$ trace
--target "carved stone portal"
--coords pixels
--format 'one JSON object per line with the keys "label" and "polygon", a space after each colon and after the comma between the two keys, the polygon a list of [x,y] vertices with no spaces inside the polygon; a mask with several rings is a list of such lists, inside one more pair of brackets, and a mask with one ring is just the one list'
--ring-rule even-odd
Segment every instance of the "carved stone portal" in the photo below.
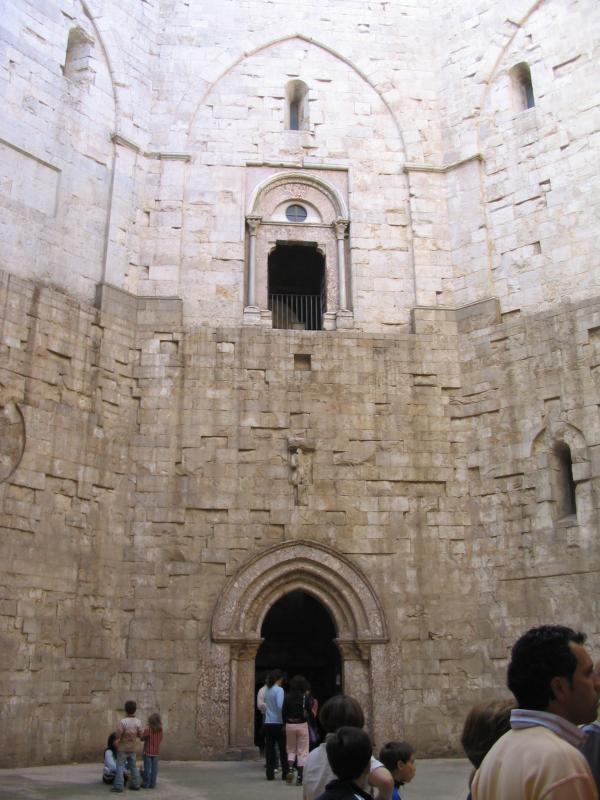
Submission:
{"label": "carved stone portal", "polygon": [[235,748],[251,747],[253,740],[254,692],[254,657],[262,640],[260,634],[263,621],[270,608],[282,597],[292,591],[300,590],[312,595],[325,607],[331,616],[337,633],[336,641],[342,657],[344,677],[344,691],[361,699],[367,720],[371,720],[371,646],[385,644],[388,640],[387,627],[383,609],[374,590],[365,576],[350,560],[326,546],[308,541],[291,541],[269,549],[251,558],[228,582],[217,601],[212,620],[211,635],[213,643],[229,644],[229,724],[229,746]]}

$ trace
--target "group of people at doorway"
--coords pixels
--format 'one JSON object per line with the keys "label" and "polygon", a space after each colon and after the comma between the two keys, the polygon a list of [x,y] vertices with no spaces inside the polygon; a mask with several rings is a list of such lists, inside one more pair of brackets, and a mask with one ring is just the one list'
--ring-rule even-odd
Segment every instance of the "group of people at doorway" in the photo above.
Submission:
{"label": "group of people at doorway", "polygon": [[[473,765],[468,800],[598,800],[600,789],[600,724],[597,720],[600,692],[600,660],[595,666],[585,646],[586,635],[564,626],[544,625],[530,630],[518,639],[512,649],[506,682],[515,699],[495,698],[478,704],[468,713],[460,740]],[[378,760],[374,758],[372,742],[364,729],[364,716],[358,701],[346,695],[337,695],[329,699],[320,710],[319,719],[327,739],[308,753],[308,748],[300,748],[294,727],[300,724],[294,715],[287,737],[286,707],[297,716],[307,708],[291,697],[287,707],[282,672],[275,670],[259,694],[259,708],[264,709],[267,779],[274,779],[277,745],[279,749],[283,779],[287,779],[295,763],[299,765],[299,782],[303,784],[303,800],[371,800],[374,794],[385,800],[399,800],[402,785],[412,780],[416,771],[414,750],[408,743],[396,741],[389,742],[381,749]]]}
{"label": "group of people at doorway", "polygon": [[[257,705],[264,717],[263,727],[265,737],[266,779],[274,781],[279,752],[282,779],[289,783],[294,782],[294,767],[297,771],[296,784],[303,786],[303,800],[345,800],[349,798],[371,798],[365,787],[373,787],[384,800],[400,800],[399,787],[413,779],[416,770],[415,751],[409,743],[396,741],[388,742],[381,750],[378,761],[372,755],[372,743],[364,728],[364,715],[358,700],[346,695],[335,695],[324,704],[317,717],[326,735],[326,741],[320,744],[316,735],[311,739],[310,730],[316,731],[316,701],[312,698],[308,684],[302,676],[293,677],[286,693],[282,687],[285,677],[281,670],[274,670],[258,692]],[[369,758],[362,764],[362,758],[366,753]],[[355,772],[360,763],[360,772]]]}

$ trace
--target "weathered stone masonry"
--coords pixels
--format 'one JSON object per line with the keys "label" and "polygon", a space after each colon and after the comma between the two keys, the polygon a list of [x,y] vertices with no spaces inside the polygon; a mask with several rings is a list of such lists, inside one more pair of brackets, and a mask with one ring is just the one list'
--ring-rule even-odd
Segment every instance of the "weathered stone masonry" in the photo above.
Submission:
{"label": "weathered stone masonry", "polygon": [[[0,27],[0,710],[0,761],[6,766],[97,758],[126,698],[136,697],[141,717],[159,708],[168,731],[165,758],[240,757],[251,745],[255,658],[266,613],[285,594],[300,588],[322,603],[335,626],[344,689],[360,697],[376,742],[406,735],[424,755],[455,753],[466,706],[503,689],[507,648],[526,627],[553,619],[583,628],[599,646],[600,316],[598,131],[600,18],[595,0],[392,0],[380,3],[272,0],[114,2],[110,0],[17,0],[6,3]],[[269,300],[269,256],[280,246],[309,250],[323,266],[323,331],[275,330]],[[290,86],[305,85],[300,130],[290,130]],[[518,81],[524,64],[532,80],[532,106]],[[304,205],[306,222],[288,220],[289,203]]]}
{"label": "weathered stone masonry", "polygon": [[[3,649],[9,670],[4,673],[6,758],[29,763],[92,756],[126,693],[137,696],[144,710],[159,706],[171,733],[165,751],[177,757],[220,756],[236,745],[229,731],[230,645],[211,636],[212,611],[227,580],[256,552],[297,540],[341,552],[367,576],[381,604],[388,631],[368,662],[375,733],[379,741],[401,727],[428,753],[452,752],[466,699],[501,683],[506,647],[514,633],[541,617],[560,615],[594,630],[594,587],[597,580],[597,435],[589,421],[596,417],[599,304],[590,303],[529,319],[461,331],[490,316],[415,312],[415,327],[443,327],[445,332],[379,336],[353,332],[309,333],[240,328],[182,330],[179,301],[134,298],[104,286],[100,310],[75,303],[55,291],[6,277],[2,284],[5,315],[2,380],[5,403],[14,402],[25,419],[25,449],[14,473],[3,484]],[[538,432],[562,423],[585,431],[586,451],[573,450],[578,472],[578,518],[554,523],[548,469],[533,450]],[[289,437],[313,441],[312,471],[305,505],[295,505],[288,461]],[[311,355],[311,370],[293,369],[297,353]],[[514,390],[520,379],[529,391]]]}

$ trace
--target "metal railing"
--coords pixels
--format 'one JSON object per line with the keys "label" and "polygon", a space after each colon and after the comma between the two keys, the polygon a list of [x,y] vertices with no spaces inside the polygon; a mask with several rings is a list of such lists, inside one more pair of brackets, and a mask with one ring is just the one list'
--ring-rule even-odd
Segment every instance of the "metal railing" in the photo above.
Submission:
{"label": "metal railing", "polygon": [[323,295],[269,294],[269,308],[272,313],[272,327],[276,329],[301,330],[322,330]]}

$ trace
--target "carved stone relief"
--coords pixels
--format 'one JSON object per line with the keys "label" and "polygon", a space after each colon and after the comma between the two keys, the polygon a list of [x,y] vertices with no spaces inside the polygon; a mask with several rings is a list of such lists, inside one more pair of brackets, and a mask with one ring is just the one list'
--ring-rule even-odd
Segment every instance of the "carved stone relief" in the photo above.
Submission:
{"label": "carved stone relief", "polygon": [[21,411],[15,402],[9,402],[0,408],[0,482],[6,481],[12,474],[18,466],[22,458],[26,441],[24,420]]}

